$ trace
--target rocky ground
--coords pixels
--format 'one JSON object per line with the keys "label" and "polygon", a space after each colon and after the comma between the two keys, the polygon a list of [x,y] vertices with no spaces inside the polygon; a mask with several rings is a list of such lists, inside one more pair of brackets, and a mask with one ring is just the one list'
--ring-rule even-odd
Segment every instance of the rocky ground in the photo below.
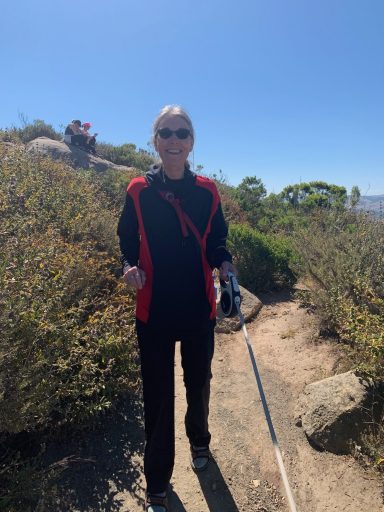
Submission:
{"label": "rocky ground", "polygon": [[[297,506],[299,512],[366,512],[383,512],[383,486],[379,476],[369,469],[365,469],[349,456],[341,456],[317,451],[311,447],[302,431],[294,422],[294,409],[299,395],[307,383],[332,375],[340,363],[341,357],[334,345],[316,341],[314,317],[284,294],[263,297],[264,306],[259,314],[247,327],[263,383],[272,418]],[[210,424],[214,461],[206,472],[197,475],[190,469],[188,443],[184,433],[183,418],[185,411],[184,390],[179,356],[176,363],[176,463],[169,493],[171,512],[277,512],[288,511],[269,433],[245,342],[241,331],[230,334],[218,334],[213,369]],[[76,453],[80,462],[74,464],[62,483],[66,498],[54,510],[81,511],[105,511],[138,512],[143,510],[144,481],[142,471],[143,436],[142,431],[142,412],[139,406],[136,414],[116,419],[91,436]]]}

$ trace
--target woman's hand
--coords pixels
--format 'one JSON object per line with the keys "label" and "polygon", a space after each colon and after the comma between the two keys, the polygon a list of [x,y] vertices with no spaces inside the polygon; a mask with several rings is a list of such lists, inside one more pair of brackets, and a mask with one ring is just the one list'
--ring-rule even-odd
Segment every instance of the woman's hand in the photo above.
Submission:
{"label": "woman's hand", "polygon": [[228,261],[224,261],[221,266],[219,270],[220,270],[220,278],[221,280],[226,281],[228,280],[228,272],[232,272],[235,276],[237,273],[237,271],[235,267],[232,263]]}
{"label": "woman's hand", "polygon": [[128,268],[126,271],[123,276],[123,278],[127,285],[132,287],[136,289],[141,289],[145,286],[146,276],[144,271],[136,266]]}

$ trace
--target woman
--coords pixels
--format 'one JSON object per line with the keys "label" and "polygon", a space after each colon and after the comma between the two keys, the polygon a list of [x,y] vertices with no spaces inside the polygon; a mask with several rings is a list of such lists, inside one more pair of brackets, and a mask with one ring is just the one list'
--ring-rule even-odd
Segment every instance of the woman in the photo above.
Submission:
{"label": "woman", "polygon": [[76,119],[71,121],[67,126],[65,130],[64,141],[65,142],[69,144],[83,144],[85,140],[83,136],[82,130],[81,127],[81,121]]}
{"label": "woman", "polygon": [[86,142],[90,151],[94,154],[96,153],[95,147],[96,141],[96,136],[99,134],[95,133],[96,134],[92,135],[88,132],[92,125],[88,122],[86,122],[82,124],[82,133],[86,138]]}
{"label": "woman", "polygon": [[144,458],[144,471],[147,483],[146,512],[167,512],[166,491],[174,466],[174,362],[175,342],[179,340],[186,388],[187,410],[185,418],[186,433],[190,443],[192,468],[196,471],[205,470],[210,460],[209,445],[211,436],[208,429],[208,417],[211,364],[214,348],[214,329],[216,313],[216,304],[211,270],[218,267],[222,279],[226,279],[228,271],[234,271],[231,256],[225,247],[227,231],[216,186],[211,180],[195,175],[190,169],[187,158],[194,145],[194,130],[188,114],[179,106],[167,106],[162,109],[153,126],[153,144],[162,161],[150,169],[146,176],[133,179],[128,186],[125,205],[118,226],[123,267],[123,277],[127,284],[137,290],[136,327],[140,352],[143,384],[146,442]]}

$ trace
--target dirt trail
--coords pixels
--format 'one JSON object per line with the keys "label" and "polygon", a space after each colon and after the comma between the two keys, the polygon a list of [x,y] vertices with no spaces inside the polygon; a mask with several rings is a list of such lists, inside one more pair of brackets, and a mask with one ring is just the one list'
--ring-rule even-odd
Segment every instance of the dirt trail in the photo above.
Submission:
{"label": "dirt trail", "polygon": [[[264,305],[257,318],[247,325],[277,436],[279,441],[288,475],[299,512],[384,512],[382,480],[370,470],[365,470],[351,457],[315,451],[308,443],[302,430],[294,425],[294,410],[297,398],[306,384],[333,374],[340,358],[334,345],[314,342],[314,330],[313,317],[283,294],[262,298]],[[205,472],[197,475],[190,469],[188,442],[184,433],[185,396],[179,355],[176,361],[176,457],[174,473],[169,494],[172,512],[287,512],[288,508],[283,497],[283,489],[248,352],[241,332],[217,335],[213,369],[210,422],[214,461]],[[37,511],[44,512],[142,512],[145,486],[142,463],[144,442],[142,405],[138,402],[127,402],[119,412],[105,418],[98,428],[69,442],[56,443],[47,450],[47,464],[68,459],[71,463],[58,486],[58,494],[42,496]]]}
{"label": "dirt trail", "polygon": [[[179,356],[176,363],[176,462],[170,495],[171,512],[235,512],[239,511],[260,512],[288,511],[279,475],[270,438],[249,357],[241,332],[217,336],[216,349],[214,358],[211,400],[210,429],[213,437],[211,446],[215,461],[206,472],[197,477],[189,467],[188,444],[184,433],[183,418],[185,411],[184,390]],[[313,342],[313,320],[306,311],[287,298],[274,296],[275,301],[265,305],[256,319],[247,326],[261,375],[271,414],[293,492],[300,512],[346,511],[351,512],[383,512],[382,482],[376,475],[361,468],[353,458],[315,451],[308,443],[301,429],[294,425],[294,408],[298,395],[306,384],[332,374],[339,357],[335,348],[325,343],[317,344]],[[135,512],[142,510],[142,505],[134,495],[125,492],[120,494],[120,510]],[[143,486],[142,476],[138,487]]]}

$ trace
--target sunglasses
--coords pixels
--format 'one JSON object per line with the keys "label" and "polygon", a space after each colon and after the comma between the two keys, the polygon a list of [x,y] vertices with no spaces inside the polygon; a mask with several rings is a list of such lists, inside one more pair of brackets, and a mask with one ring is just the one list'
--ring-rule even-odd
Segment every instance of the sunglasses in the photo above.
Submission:
{"label": "sunglasses", "polygon": [[192,135],[190,130],[185,128],[180,128],[176,130],[172,130],[168,128],[162,128],[157,130],[156,134],[159,135],[162,139],[166,139],[170,138],[173,134],[179,139],[183,140],[189,138],[187,137],[192,136]]}

